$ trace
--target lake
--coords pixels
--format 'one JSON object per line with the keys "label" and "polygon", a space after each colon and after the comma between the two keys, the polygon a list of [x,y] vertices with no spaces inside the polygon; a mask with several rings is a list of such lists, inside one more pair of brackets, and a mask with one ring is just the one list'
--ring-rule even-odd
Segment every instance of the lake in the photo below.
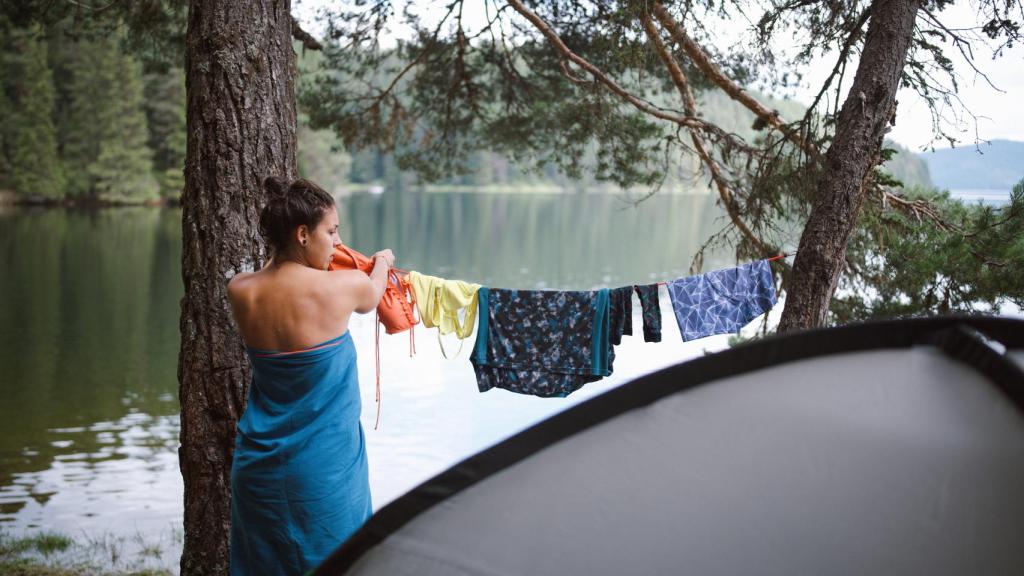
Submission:
{"label": "lake", "polygon": [[[180,210],[122,208],[93,211],[8,209],[0,214],[0,485],[0,529],[18,535],[47,528],[98,543],[100,551],[120,545],[117,562],[124,566],[176,568],[181,545],[182,483],[177,461],[179,422],[177,369],[179,303],[182,296]],[[621,197],[603,194],[495,194],[425,193],[350,196],[340,202],[341,236],[346,243],[365,253],[392,247],[399,267],[506,288],[586,289],[652,282],[686,275],[694,253],[726,221],[711,195],[658,195],[636,206]],[[683,344],[662,291],[663,342],[646,345],[640,336],[626,337],[616,351],[615,375],[562,399],[543,399],[494,390],[479,394],[468,358],[472,337],[454,360],[442,357],[435,329],[415,330],[417,354],[410,359],[408,335],[381,336],[383,404],[380,429],[374,431],[374,316],[354,317],[350,327],[357,349],[375,509],[458,461],[542,419],[644,373],[726,346],[726,335]],[[729,249],[708,253],[704,270],[733,265]],[[450,353],[460,347],[452,336],[443,342]],[[639,306],[633,322],[639,334]]]}
{"label": "lake", "polygon": [[949,189],[951,198],[959,199],[966,204],[982,204],[997,207],[1009,204],[1011,197],[1011,190],[1003,189]]}

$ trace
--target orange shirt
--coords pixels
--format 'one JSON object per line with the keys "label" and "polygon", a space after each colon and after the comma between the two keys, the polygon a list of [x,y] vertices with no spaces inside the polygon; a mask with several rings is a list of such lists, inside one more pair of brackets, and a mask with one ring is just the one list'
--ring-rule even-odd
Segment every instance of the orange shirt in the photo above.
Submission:
{"label": "orange shirt", "polygon": [[[418,322],[415,318],[408,283],[393,270],[389,273],[388,282],[383,297],[377,308],[377,312],[380,320],[388,334],[396,334],[408,330]],[[344,245],[340,245],[336,249],[328,270],[359,270],[369,275],[374,268],[374,260]]]}

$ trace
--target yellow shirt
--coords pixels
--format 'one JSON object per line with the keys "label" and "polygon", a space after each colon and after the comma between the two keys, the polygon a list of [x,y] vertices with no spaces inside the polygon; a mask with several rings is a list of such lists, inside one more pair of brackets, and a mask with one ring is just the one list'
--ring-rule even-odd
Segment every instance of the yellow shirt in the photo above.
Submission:
{"label": "yellow shirt", "polygon": [[[413,290],[415,300],[424,326],[429,327],[438,327],[440,336],[454,332],[461,340],[469,337],[473,333],[478,304],[477,292],[481,285],[457,280],[448,280],[409,271],[408,281]],[[465,312],[462,321],[459,320],[459,312],[464,308]]]}

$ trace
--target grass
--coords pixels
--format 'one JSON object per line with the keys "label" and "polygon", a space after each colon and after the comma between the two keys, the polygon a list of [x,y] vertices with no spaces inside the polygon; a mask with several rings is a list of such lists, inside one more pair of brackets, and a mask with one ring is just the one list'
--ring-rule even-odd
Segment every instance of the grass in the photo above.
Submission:
{"label": "grass", "polygon": [[40,563],[31,559],[19,558],[12,559],[0,558],[0,573],[9,576],[83,576],[87,573],[76,569],[70,569],[55,567]]}
{"label": "grass", "polygon": [[169,576],[170,573],[166,571],[145,569],[144,570],[118,571],[114,572],[106,571],[101,572],[92,566],[68,567],[54,566],[29,559],[22,558],[12,560],[0,559],[0,574],[7,576]]}
{"label": "grass", "polygon": [[163,555],[163,550],[160,544],[147,541],[141,532],[136,532],[132,538],[137,547],[139,556],[159,559]]}
{"label": "grass", "polygon": [[34,534],[30,536],[18,538],[11,537],[4,533],[0,533],[0,558],[23,554],[27,552],[34,551],[44,556],[49,556],[55,552],[65,551],[73,545],[73,540],[62,534],[47,531]]}
{"label": "grass", "polygon": [[[140,532],[131,537],[129,552],[125,548],[130,538],[106,533],[91,535],[87,534],[79,541],[61,533],[46,531],[17,537],[0,530],[0,574],[7,576],[170,576],[171,572],[165,569],[146,566],[147,561],[159,561],[164,553],[163,547],[158,543],[147,540]],[[128,553],[134,554],[134,558],[125,558]]]}

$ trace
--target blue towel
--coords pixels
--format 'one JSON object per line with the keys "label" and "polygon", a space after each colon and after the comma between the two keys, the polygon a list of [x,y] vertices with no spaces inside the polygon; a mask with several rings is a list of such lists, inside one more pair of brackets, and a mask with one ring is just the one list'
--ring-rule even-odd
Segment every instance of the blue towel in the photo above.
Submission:
{"label": "blue towel", "polygon": [[363,524],[372,513],[364,435],[359,419],[361,411],[355,349],[348,332],[338,337],[303,351],[285,353],[247,348],[254,371],[246,409],[239,423],[231,477],[231,575],[271,574],[300,575],[314,568]]}
{"label": "blue towel", "polygon": [[684,342],[717,334],[735,333],[752,320],[772,308],[777,300],[770,265],[766,259],[732,268],[714,271],[701,275],[677,279],[667,284],[677,322]]}

